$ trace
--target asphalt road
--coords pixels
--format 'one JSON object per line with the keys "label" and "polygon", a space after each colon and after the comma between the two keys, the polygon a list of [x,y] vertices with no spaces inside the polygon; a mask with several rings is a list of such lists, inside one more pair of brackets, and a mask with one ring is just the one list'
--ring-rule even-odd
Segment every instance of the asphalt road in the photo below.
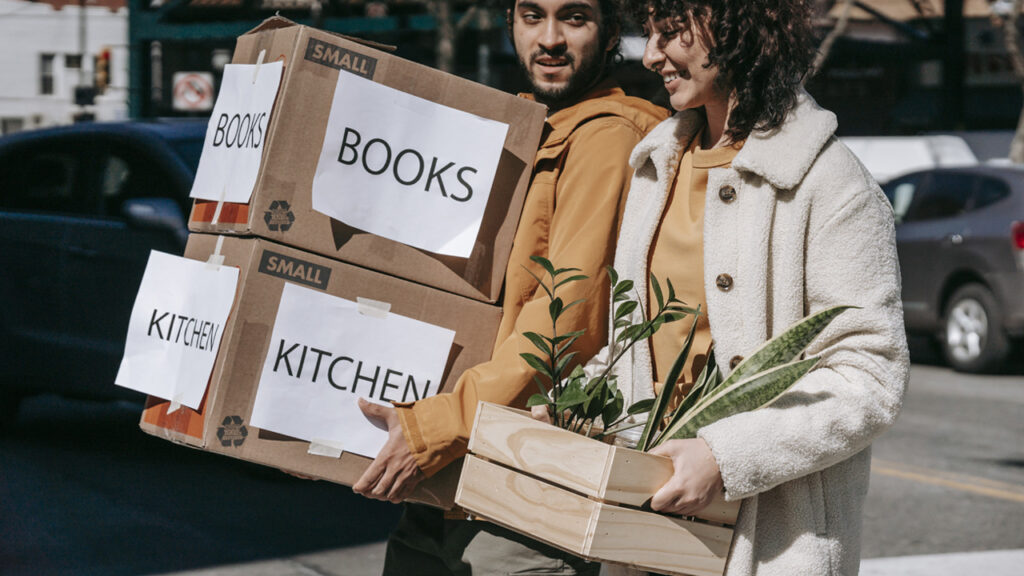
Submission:
{"label": "asphalt road", "polygon": [[[26,402],[16,423],[0,436],[0,575],[90,574],[103,575],[168,573],[253,562],[352,547],[382,540],[398,517],[398,507],[361,499],[342,486],[295,479],[273,470],[182,447],[146,435],[137,429],[139,406],[127,403],[93,403],[39,396]],[[871,489],[865,510],[863,558],[871,558],[1024,548],[1024,376],[964,376],[939,367],[915,365],[904,411],[894,428],[875,443]],[[360,555],[373,566],[380,554],[379,545]],[[353,558],[350,553],[330,558]]]}

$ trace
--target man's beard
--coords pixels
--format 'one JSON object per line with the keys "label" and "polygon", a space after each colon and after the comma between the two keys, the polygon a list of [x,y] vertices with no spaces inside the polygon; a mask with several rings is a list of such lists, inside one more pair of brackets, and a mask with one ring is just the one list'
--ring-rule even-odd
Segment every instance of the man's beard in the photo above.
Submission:
{"label": "man's beard", "polygon": [[[604,63],[600,52],[596,51],[579,58],[580,67],[576,69],[567,82],[559,88],[549,89],[542,88],[535,83],[529,65],[521,56],[517,59],[532,88],[532,94],[536,100],[553,108],[560,108],[576,102],[588,90],[594,85],[604,72]],[[539,49],[530,56],[531,61],[544,56],[552,56],[565,59],[569,67],[577,62],[577,58],[568,53],[554,53]]]}

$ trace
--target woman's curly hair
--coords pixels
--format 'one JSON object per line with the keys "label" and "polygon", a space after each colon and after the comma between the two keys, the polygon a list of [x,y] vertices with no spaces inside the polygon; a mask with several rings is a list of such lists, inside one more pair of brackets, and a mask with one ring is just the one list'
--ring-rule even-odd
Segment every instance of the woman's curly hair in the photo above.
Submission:
{"label": "woman's curly hair", "polygon": [[697,33],[702,34],[709,51],[707,67],[718,67],[717,85],[727,91],[735,94],[736,102],[730,113],[726,132],[733,141],[744,139],[754,130],[768,131],[780,126],[790,111],[795,107],[801,83],[812,64],[817,49],[812,25],[810,0],[627,0],[629,9],[642,27],[652,13],[656,21],[665,18],[695,23]]}

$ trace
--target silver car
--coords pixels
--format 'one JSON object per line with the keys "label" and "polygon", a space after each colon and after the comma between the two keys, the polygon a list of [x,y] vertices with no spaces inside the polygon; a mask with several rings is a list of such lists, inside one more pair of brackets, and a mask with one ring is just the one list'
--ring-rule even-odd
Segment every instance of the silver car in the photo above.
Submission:
{"label": "silver car", "polygon": [[896,234],[902,276],[905,320],[908,333],[936,336],[947,361],[954,369],[966,372],[991,372],[1005,369],[1016,339],[1024,334],[1024,167],[982,165],[977,167],[935,169],[911,173],[887,182],[882,188],[893,205],[897,221]]}

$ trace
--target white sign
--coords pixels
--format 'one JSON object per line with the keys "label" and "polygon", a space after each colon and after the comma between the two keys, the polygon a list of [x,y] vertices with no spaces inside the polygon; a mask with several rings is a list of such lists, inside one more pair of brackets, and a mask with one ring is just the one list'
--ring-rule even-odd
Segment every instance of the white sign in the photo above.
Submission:
{"label": "white sign", "polygon": [[212,109],[214,102],[213,74],[206,72],[176,72],[173,77],[173,100],[172,105],[174,110],[189,111],[207,111]]}
{"label": "white sign", "polygon": [[115,381],[118,385],[197,409],[205,393],[237,287],[239,270],[234,267],[209,265],[198,261],[153,251],[150,256],[131,315],[124,355]]}
{"label": "white sign", "polygon": [[204,146],[190,196],[194,198],[240,203],[249,203],[258,174],[271,113],[281,79],[284,63],[278,61],[260,65],[230,64],[225,66],[220,91],[207,128]]}
{"label": "white sign", "polygon": [[509,125],[433,103],[340,70],[323,146],[313,182],[312,208],[353,227],[438,254],[468,258],[477,237]]}
{"label": "white sign", "polygon": [[454,338],[453,331],[392,313],[360,308],[360,304],[287,282],[283,292],[254,404],[251,420],[253,426],[304,440],[340,447],[349,452],[375,457],[387,439],[387,433],[381,424],[369,421],[356,406],[358,396],[383,405],[393,401],[412,401],[437,394]]}

